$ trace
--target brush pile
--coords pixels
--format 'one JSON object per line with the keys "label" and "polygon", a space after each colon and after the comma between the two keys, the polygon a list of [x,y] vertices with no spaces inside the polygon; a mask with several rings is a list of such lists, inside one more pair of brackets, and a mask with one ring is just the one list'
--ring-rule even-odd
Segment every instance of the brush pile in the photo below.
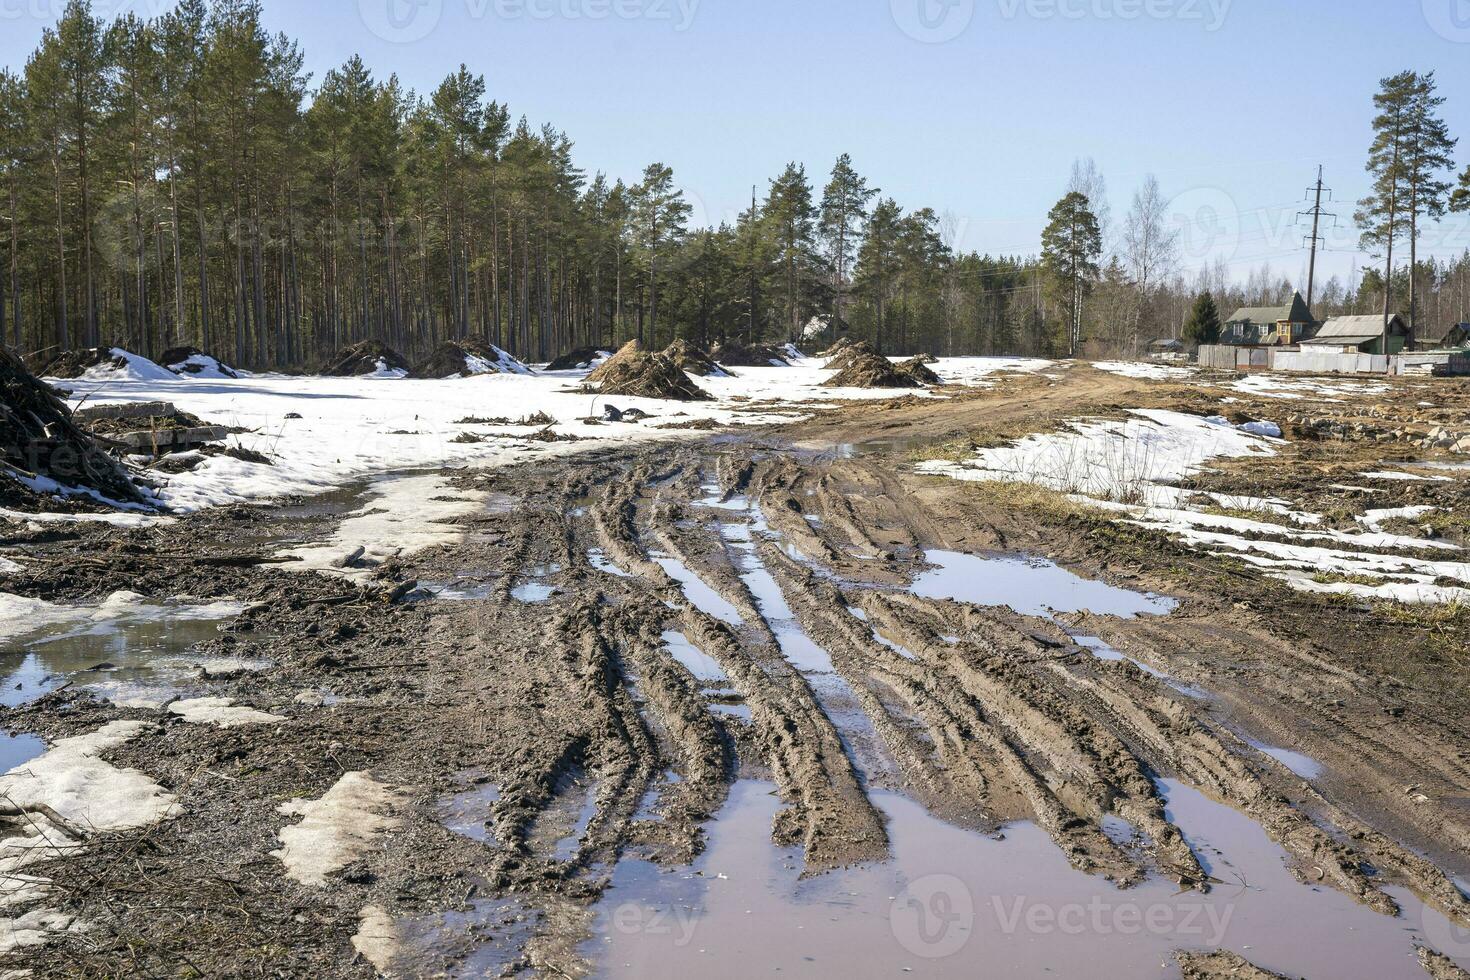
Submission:
{"label": "brush pile", "polygon": [[856,361],[862,359],[879,356],[876,348],[867,340],[854,342],[848,341],[844,338],[845,343],[841,343],[824,366],[827,370],[844,370]]}
{"label": "brush pile", "polygon": [[927,385],[937,385],[942,383],[942,379],[933,371],[927,365],[936,361],[927,355],[921,354],[897,365],[896,370],[911,377],[922,384]]}
{"label": "brush pile", "polygon": [[660,352],[648,352],[635,340],[630,342],[586,378],[589,385],[596,385],[601,393],[627,396],[684,401],[699,401],[712,400],[711,396],[697,385],[667,356]]}
{"label": "brush pile", "polygon": [[590,347],[573,350],[563,354],[548,364],[544,370],[549,372],[593,369],[612,356],[612,352],[604,349]]}
{"label": "brush pile", "polygon": [[322,376],[335,377],[401,377],[406,375],[410,365],[400,354],[378,341],[367,340],[343,348],[319,372]]}
{"label": "brush pile", "polygon": [[236,379],[240,377],[239,372],[212,355],[191,346],[185,346],[167,350],[160,359],[160,363],[175,374],[202,379]]}
{"label": "brush pile", "polygon": [[7,486],[0,490],[0,497],[17,500],[37,494],[52,494],[70,489],[90,491],[112,502],[144,503],[143,494],[119,463],[73,422],[70,410],[46,385],[28,371],[17,357],[0,347],[0,471],[24,488]]}
{"label": "brush pile", "polygon": [[714,360],[721,365],[737,367],[790,367],[785,348],[762,344],[743,345],[736,341],[729,341],[716,347],[711,353]]}
{"label": "brush pile", "polygon": [[488,374],[531,374],[530,369],[521,361],[502,349],[479,341],[466,339],[445,342],[436,349],[429,359],[412,370],[407,376],[418,379],[436,379],[459,378]]}
{"label": "brush pile", "polygon": [[708,352],[681,337],[672,342],[663,352],[674,364],[687,373],[703,377],[727,377],[731,374],[714,360]]}
{"label": "brush pile", "polygon": [[823,385],[827,387],[873,388],[920,388],[924,385],[911,374],[901,371],[888,359],[874,353],[858,352],[845,359],[847,364]]}

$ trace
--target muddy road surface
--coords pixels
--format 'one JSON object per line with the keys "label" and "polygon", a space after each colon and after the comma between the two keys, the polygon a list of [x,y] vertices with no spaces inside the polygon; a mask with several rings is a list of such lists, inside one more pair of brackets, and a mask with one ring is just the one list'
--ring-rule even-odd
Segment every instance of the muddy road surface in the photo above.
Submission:
{"label": "muddy road surface", "polygon": [[[998,440],[1158,400],[1141,382],[1080,368],[950,400],[862,404],[789,428],[592,452],[499,470],[444,473],[442,482],[474,507],[450,519],[458,536],[402,557],[384,540],[322,573],[296,572],[282,554],[330,536],[359,502],[349,494],[292,508],[236,508],[149,528],[34,524],[10,535],[32,558],[6,589],[90,608],[124,589],[172,610],[136,621],[62,622],[6,642],[9,761],[41,772],[62,804],[25,805],[33,786],[6,776],[6,882],[16,892],[3,966],[38,976],[864,976],[1459,977],[1470,959],[1470,758],[1460,661],[1402,617],[1290,590],[1138,529],[1030,507],[913,469],[914,453],[953,439]],[[65,809],[99,788],[133,801],[159,805],[131,823]],[[191,623],[150,638],[147,625],[169,614]]]}

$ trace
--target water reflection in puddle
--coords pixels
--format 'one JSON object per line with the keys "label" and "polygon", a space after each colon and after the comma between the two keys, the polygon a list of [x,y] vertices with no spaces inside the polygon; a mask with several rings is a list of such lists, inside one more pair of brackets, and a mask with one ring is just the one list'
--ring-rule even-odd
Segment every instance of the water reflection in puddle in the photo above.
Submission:
{"label": "water reflection in puddle", "polygon": [[[614,977],[884,976],[1125,977],[1170,975],[1173,950],[1228,948],[1269,969],[1297,976],[1328,977],[1423,978],[1412,952],[1421,927],[1451,928],[1406,893],[1393,892],[1407,912],[1402,921],[1381,916],[1334,890],[1301,884],[1288,872],[1283,854],[1252,821],[1175,782],[1162,783],[1170,812],[1197,850],[1208,853],[1215,876],[1227,882],[1205,897],[1158,878],[1126,891],[1072,869],[1050,838],[1032,824],[1012,825],[996,840],[946,825],[903,796],[879,792],[872,796],[888,817],[894,857],[887,863],[802,879],[800,850],[776,848],[770,841],[770,824],[780,805],[769,784],[741,781],[709,832],[709,850],[692,868],[665,871],[640,860],[619,863],[595,921],[597,932],[584,948],[600,975]],[[1114,825],[1110,830],[1124,836],[1132,828]]]}
{"label": "water reflection in puddle", "polygon": [[261,669],[269,664],[263,661],[189,658],[185,653],[194,646],[219,636],[219,627],[240,613],[239,604],[223,602],[195,606],[183,603],[150,604],[133,595],[119,593],[96,607],[47,606],[35,627],[12,633],[12,641],[24,649],[0,654],[0,704],[12,707],[35,699],[69,682],[109,699],[135,706],[154,707],[178,695],[201,667],[217,672],[235,669]]}
{"label": "water reflection in puddle", "polygon": [[1073,640],[1099,660],[1110,662],[1127,662],[1132,664],[1144,673],[1161,681],[1175,691],[1196,700],[1205,700],[1210,698],[1209,693],[1200,688],[1177,681],[1172,676],[1145,663],[1122,653],[1098,637],[1074,635]]}
{"label": "water reflection in puddle", "polygon": [[513,588],[510,593],[515,600],[525,604],[535,604],[542,603],[550,599],[557,591],[555,587],[544,583],[536,582],[528,582]]}
{"label": "water reflection in puddle", "polygon": [[1254,739],[1246,738],[1245,742],[1253,748],[1278,762],[1294,774],[1306,780],[1316,779],[1324,773],[1325,767],[1315,759],[1305,754],[1267,744]]}
{"label": "water reflection in puddle", "polygon": [[728,683],[728,678],[717,662],[694,646],[682,632],[667,631],[662,634],[662,639],[669,653],[697,679],[706,682]]}
{"label": "water reflection in puddle", "polygon": [[590,564],[600,572],[622,578],[632,578],[632,575],[619,567],[609,559],[603,549],[594,547],[587,550],[587,557]]}
{"label": "water reflection in puddle", "polygon": [[500,798],[499,788],[493,784],[485,784],[464,791],[442,800],[439,805],[440,820],[447,829],[454,833],[484,843],[492,843],[494,838],[491,808]]}
{"label": "water reflection in puddle", "polygon": [[649,557],[658,564],[680,587],[686,598],[697,608],[708,615],[734,626],[743,625],[743,619],[736,608],[716,592],[679,560],[661,552],[650,552]]}
{"label": "water reflection in puddle", "polygon": [[1087,612],[1129,619],[1144,615],[1157,616],[1170,614],[1179,606],[1175,599],[1126,590],[1078,576],[1045,559],[1017,557],[985,557],[937,550],[926,552],[927,561],[936,566],[915,577],[912,593],[925,598],[948,599],[980,606],[1008,606],[1022,615],[1045,617],[1058,613]]}

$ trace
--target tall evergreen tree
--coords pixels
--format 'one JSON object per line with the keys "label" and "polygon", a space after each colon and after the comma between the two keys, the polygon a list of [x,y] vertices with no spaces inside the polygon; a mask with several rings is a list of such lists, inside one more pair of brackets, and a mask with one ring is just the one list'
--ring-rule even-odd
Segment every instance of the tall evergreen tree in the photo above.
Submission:
{"label": "tall evergreen tree", "polygon": [[809,305],[809,285],[814,265],[814,244],[817,209],[813,202],[811,188],[802,165],[793,162],[788,164],[780,176],[773,180],[763,209],[765,220],[771,227],[778,249],[778,260],[781,266],[785,310],[784,321],[789,330],[787,339],[793,342],[799,339]]}
{"label": "tall evergreen tree", "polygon": [[868,187],[867,182],[853,169],[850,155],[844,153],[837,160],[825,189],[820,208],[820,230],[826,244],[833,289],[833,319],[830,327],[833,340],[842,321],[843,293],[862,224],[865,219],[868,203],[880,190]]}
{"label": "tall evergreen tree", "polygon": [[[649,299],[648,337],[655,344],[658,339],[659,260],[683,241],[687,219],[692,209],[685,200],[682,191],[673,185],[673,170],[662,163],[654,163],[645,168],[642,182],[634,189],[632,197],[634,238],[646,264]],[[644,339],[640,328],[639,339]]]}
{"label": "tall evergreen tree", "polygon": [[1074,191],[1065,195],[1051,210],[1042,237],[1043,262],[1051,282],[1066,298],[1067,350],[1074,357],[1081,345],[1084,303],[1099,272],[1098,261],[1102,251],[1102,234],[1096,217],[1086,196],[1080,192]]}
{"label": "tall evergreen tree", "polygon": [[1373,121],[1374,139],[1370,147],[1367,170],[1373,179],[1371,193],[1359,202],[1354,221],[1363,229],[1361,242],[1363,249],[1385,255],[1384,281],[1390,284],[1383,291],[1384,336],[1386,341],[1393,300],[1393,251],[1395,243],[1411,227],[1406,203],[1411,196],[1410,169],[1414,153],[1410,138],[1414,116],[1421,99],[1418,76],[1410,70],[1381,80],[1380,91],[1373,97],[1377,114]]}

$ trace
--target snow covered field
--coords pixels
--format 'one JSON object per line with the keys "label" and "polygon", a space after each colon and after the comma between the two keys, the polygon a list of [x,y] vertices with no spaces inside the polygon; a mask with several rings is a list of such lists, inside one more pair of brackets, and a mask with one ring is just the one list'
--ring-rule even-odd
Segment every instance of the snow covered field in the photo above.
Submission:
{"label": "snow covered field", "polygon": [[[545,425],[489,425],[463,422],[469,418],[518,420],[541,412],[554,419],[555,433],[599,442],[678,438],[682,433],[658,428],[695,419],[749,425],[788,421],[814,409],[856,399],[884,399],[909,391],[822,388],[829,375],[819,359],[803,358],[790,367],[740,368],[736,377],[696,379],[716,400],[688,403],[577,393],[582,371],[532,375],[499,373],[447,380],[257,376],[235,379],[158,376],[150,371],[114,374],[103,380],[84,379],[53,382],[70,392],[73,406],[164,400],[211,423],[248,430],[230,437],[231,444],[269,456],[271,465],[212,456],[191,472],[169,476],[159,497],[173,511],[188,512],[211,506],[325,492],[370,475],[454,465],[493,466],[589,447],[591,442],[536,443],[523,441]],[[991,358],[955,358],[935,366],[941,377],[961,385],[989,385],[1000,372],[1043,370],[1047,361]],[[646,411],[652,417],[640,423],[589,424],[609,406]],[[484,441],[455,442],[468,434]]]}

